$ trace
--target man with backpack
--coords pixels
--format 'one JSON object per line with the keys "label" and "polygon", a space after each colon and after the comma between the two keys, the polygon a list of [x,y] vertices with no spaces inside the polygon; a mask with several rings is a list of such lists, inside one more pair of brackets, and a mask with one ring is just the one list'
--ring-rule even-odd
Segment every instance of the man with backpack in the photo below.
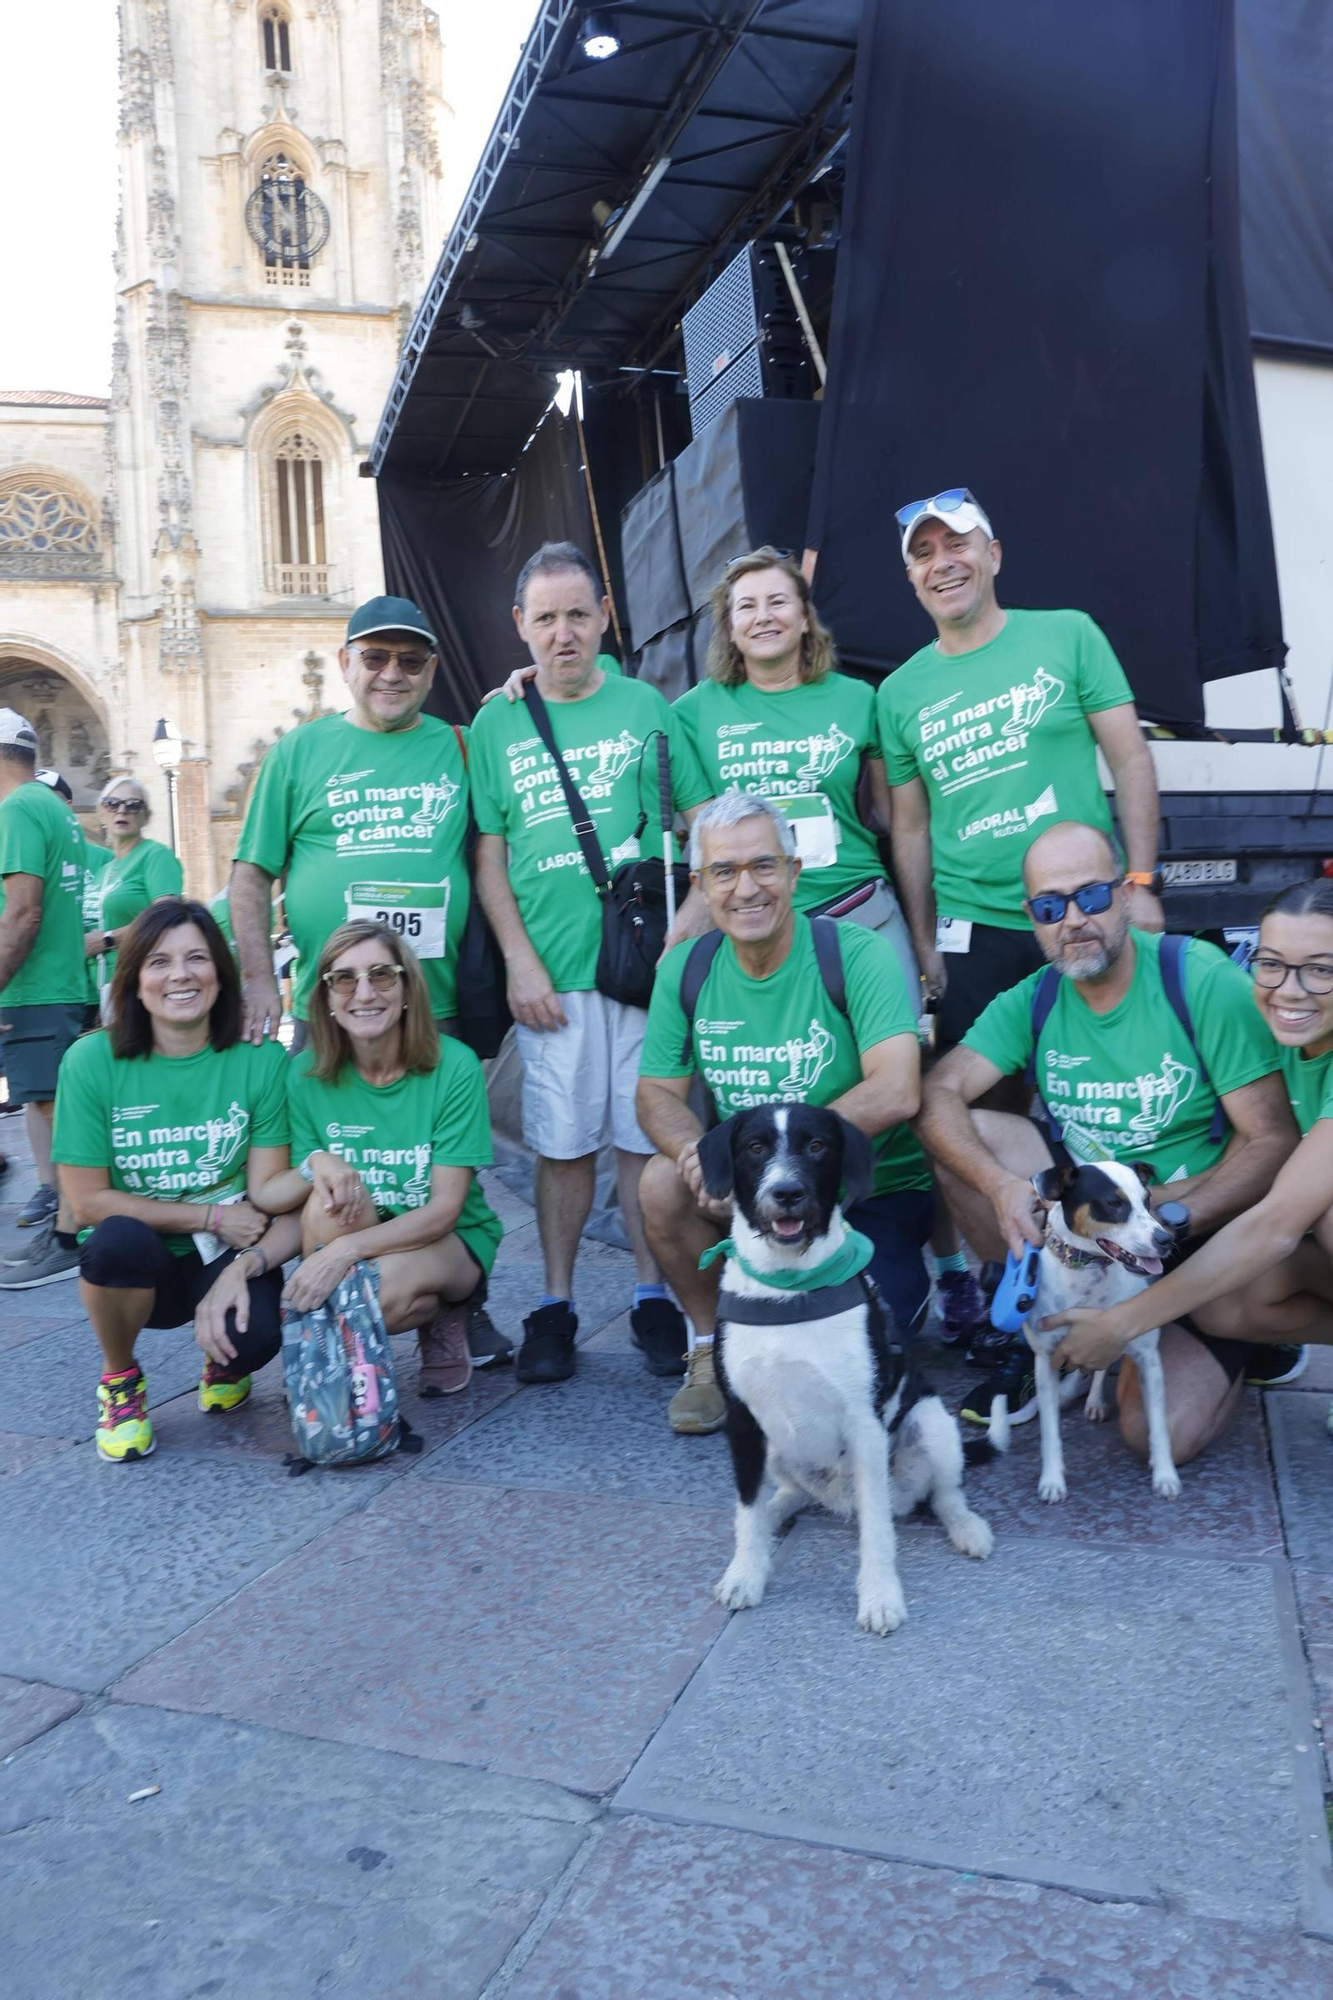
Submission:
{"label": "man with backpack", "polygon": [[760,793],[729,791],[705,806],[691,829],[690,869],[715,928],[674,948],[662,961],[650,1005],[636,1101],[639,1122],[659,1151],[644,1170],[639,1193],[649,1240],[696,1331],[686,1381],[669,1408],[673,1430],[695,1435],[720,1429],[726,1412],[714,1379],[712,1347],[720,1264],[701,1274],[698,1258],[726,1234],[730,1209],[705,1195],[696,1151],[705,1126],[690,1099],[699,1078],[721,1119],[763,1102],[804,1101],[836,1110],[876,1142],[873,1193],[847,1216],[876,1246],[869,1269],[892,1311],[899,1339],[910,1341],[925,1317],[930,1287],[924,1252],[934,1223],[934,1204],[927,1162],[908,1125],[920,1102],[920,1050],[915,1013],[894,947],[878,932],[796,913],[792,896],[800,869],[791,822]]}
{"label": "man with backpack", "polygon": [[[1065,1156],[1077,1163],[1116,1160],[1150,1170],[1149,1204],[1180,1203],[1189,1219],[1176,1230],[1179,1256],[1258,1200],[1297,1141],[1275,1044],[1253,1003],[1246,978],[1223,953],[1203,940],[1166,937],[1131,927],[1130,885],[1107,832],[1080,822],[1060,822],[1036,838],[1024,856],[1025,907],[1047,965],[994,999],[926,1080],[919,1128],[968,1238],[980,1255],[999,1257],[1045,1240],[1045,1206],[1030,1178]],[[1300,1352],[1213,1338],[1206,1312],[1163,1331],[1161,1349],[1174,1456],[1182,1463],[1224,1429],[1245,1380],[1269,1385],[1296,1372]],[[985,1423],[994,1394],[1007,1393],[1013,1422],[1036,1414],[1031,1352],[1020,1336],[994,1373],[964,1402],[963,1417]],[[973,1108],[1003,1078],[1027,1079],[1044,1109],[1040,1120]],[[1146,1450],[1136,1372],[1122,1366],[1119,1392],[1122,1435]]]}

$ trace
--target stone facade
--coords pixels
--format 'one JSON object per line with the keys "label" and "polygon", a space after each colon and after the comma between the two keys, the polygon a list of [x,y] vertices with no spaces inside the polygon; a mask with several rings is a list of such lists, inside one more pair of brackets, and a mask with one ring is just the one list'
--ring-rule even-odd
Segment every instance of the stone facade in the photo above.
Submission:
{"label": "stone facade", "polygon": [[225,879],[254,767],[275,736],[343,700],[336,654],[349,609],[383,587],[374,486],[359,477],[424,275],[423,256],[441,237],[441,43],[437,17],[417,0],[121,0],[120,167],[116,326],[110,400],[37,392],[0,393],[0,702],[47,715],[44,739],[86,809],[108,770],[131,770],[147,784],[165,826],[165,790],[149,746],[159,716],[174,720],[185,742],[177,805],[187,885],[208,894]]}

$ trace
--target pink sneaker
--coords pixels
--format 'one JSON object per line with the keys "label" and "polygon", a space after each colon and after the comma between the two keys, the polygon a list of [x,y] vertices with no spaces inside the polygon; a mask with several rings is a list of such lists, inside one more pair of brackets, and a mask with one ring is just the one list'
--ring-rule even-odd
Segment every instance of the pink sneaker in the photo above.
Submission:
{"label": "pink sneaker", "polygon": [[446,1308],[418,1331],[418,1348],[420,1360],[418,1392],[423,1399],[431,1400],[462,1392],[468,1385],[472,1371],[472,1362],[467,1339],[467,1307],[465,1303]]}

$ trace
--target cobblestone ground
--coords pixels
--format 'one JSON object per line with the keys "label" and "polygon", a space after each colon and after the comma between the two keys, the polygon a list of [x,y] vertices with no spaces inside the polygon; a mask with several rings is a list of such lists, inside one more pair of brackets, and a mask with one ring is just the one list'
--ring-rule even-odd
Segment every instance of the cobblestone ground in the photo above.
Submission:
{"label": "cobblestone ground", "polygon": [[[926,1520],[900,1536],[910,1622],[889,1640],[854,1629],[854,1537],[841,1523],[803,1517],[785,1541],[765,1605],[728,1619],[709,1593],[730,1552],[730,1482],[722,1439],[673,1439],[664,1412],[673,1386],[647,1377],[627,1338],[628,1258],[593,1242],[580,1260],[581,1362],[571,1384],[517,1391],[511,1372],[481,1374],[463,1397],[420,1405],[410,1357],[401,1381],[426,1451],[373,1468],[290,1480],[278,1369],[228,1418],[199,1415],[189,1333],[145,1339],[159,1450],[143,1465],[104,1466],[92,1447],[96,1355],[72,1282],[0,1300],[0,1916],[6,2000],[432,1996],[432,2000],[842,2000],[842,1996],[1222,2000],[1333,1994],[1333,1915],[1321,1726],[1333,1719],[1333,1454],[1324,1424],[1333,1370],[1321,1356],[1297,1387],[1249,1400],[1230,1438],[1186,1474],[1180,1502],[1159,1502],[1108,1432],[1066,1415],[1071,1497],[1060,1509],[1036,1501],[1036,1426],[1018,1432],[1010,1459],[972,1475],[971,1496],[998,1531],[990,1564],[965,1563]],[[540,1288],[532,1212],[493,1181],[508,1228],[492,1306],[510,1334]],[[0,1133],[17,1164],[0,1186],[0,1256],[23,1243],[13,1217],[32,1185],[16,1117]],[[954,1399],[970,1376],[943,1361],[938,1374]]]}

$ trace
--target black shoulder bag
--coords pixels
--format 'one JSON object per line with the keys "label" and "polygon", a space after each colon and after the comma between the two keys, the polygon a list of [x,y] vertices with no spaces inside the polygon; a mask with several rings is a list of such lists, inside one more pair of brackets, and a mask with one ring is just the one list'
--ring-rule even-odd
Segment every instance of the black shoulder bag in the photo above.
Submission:
{"label": "black shoulder bag", "polygon": [[[554,764],[579,846],[601,906],[602,934],[595,979],[596,990],[625,1005],[646,1008],[650,1000],[657,962],[665,945],[667,926],[665,862],[659,858],[643,857],[623,863],[611,875],[601,850],[592,817],[571,778],[553,736],[546,704],[531,681],[523,691],[535,727]],[[689,870],[677,862],[672,869],[678,905],[689,891]],[[642,811],[634,837],[640,838],[647,824],[647,813]]]}

